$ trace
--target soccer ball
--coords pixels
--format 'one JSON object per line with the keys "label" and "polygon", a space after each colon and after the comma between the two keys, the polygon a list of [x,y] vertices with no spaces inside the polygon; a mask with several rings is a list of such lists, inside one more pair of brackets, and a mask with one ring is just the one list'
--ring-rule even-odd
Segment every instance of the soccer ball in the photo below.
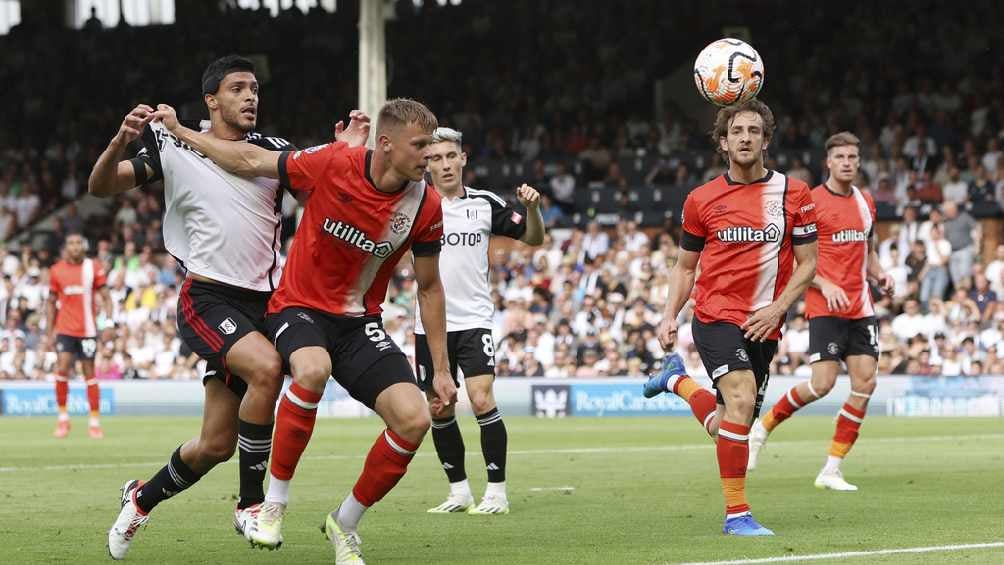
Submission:
{"label": "soccer ball", "polygon": [[694,67],[694,79],[699,92],[707,101],[719,106],[727,106],[744,102],[756,96],[761,90],[764,79],[764,67],[760,56],[752,46],[738,39],[725,38],[713,42],[703,49],[697,57]]}

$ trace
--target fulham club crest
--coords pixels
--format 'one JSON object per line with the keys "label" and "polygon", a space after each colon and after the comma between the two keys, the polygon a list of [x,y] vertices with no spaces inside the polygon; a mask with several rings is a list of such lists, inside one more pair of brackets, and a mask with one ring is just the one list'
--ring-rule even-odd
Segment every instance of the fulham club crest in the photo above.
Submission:
{"label": "fulham club crest", "polygon": [[228,317],[220,323],[218,327],[221,333],[225,335],[231,335],[235,333],[237,329],[237,325],[232,318]]}

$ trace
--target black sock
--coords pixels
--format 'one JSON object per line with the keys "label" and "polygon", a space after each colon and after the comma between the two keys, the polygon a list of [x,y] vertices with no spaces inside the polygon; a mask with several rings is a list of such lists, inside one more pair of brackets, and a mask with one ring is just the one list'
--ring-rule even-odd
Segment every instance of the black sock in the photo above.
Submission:
{"label": "black sock", "polygon": [[454,415],[447,419],[433,419],[431,426],[434,443],[439,458],[450,483],[461,482],[467,478],[464,464],[465,448],[462,436]]}
{"label": "black sock", "polygon": [[136,504],[143,511],[148,513],[158,504],[164,500],[173,496],[190,487],[198,481],[202,475],[196,473],[181,460],[181,447],[179,446],[172,455],[169,463],[158,472],[136,492]]}
{"label": "black sock", "polygon": [[256,424],[239,419],[238,435],[240,498],[237,508],[244,508],[264,501],[263,481],[268,468],[267,464],[271,449],[273,428],[273,424]]}
{"label": "black sock", "polygon": [[505,481],[505,472],[507,449],[507,433],[500,411],[496,407],[484,414],[476,416],[481,430],[481,443],[488,476],[488,482],[496,483]]}

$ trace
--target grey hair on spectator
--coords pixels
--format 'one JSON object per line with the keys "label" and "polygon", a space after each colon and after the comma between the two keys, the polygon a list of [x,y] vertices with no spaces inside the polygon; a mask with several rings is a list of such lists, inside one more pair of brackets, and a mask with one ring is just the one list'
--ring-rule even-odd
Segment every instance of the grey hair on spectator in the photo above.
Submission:
{"label": "grey hair on spectator", "polygon": [[433,134],[433,143],[448,141],[454,142],[461,146],[462,146],[462,132],[448,127],[437,127]]}

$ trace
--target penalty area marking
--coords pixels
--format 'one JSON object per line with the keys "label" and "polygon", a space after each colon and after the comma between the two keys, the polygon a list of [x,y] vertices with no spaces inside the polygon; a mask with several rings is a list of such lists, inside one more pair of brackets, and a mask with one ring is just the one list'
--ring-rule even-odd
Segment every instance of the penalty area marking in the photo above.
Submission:
{"label": "penalty area marking", "polygon": [[679,565],[745,565],[790,562],[797,562],[815,560],[827,560],[877,556],[882,555],[931,553],[942,552],[955,552],[969,550],[1004,548],[1004,542],[984,543],[920,547],[863,551],[858,551],[827,553],[803,555],[791,555],[776,557],[759,558],[704,562],[695,562],[683,563]]}

